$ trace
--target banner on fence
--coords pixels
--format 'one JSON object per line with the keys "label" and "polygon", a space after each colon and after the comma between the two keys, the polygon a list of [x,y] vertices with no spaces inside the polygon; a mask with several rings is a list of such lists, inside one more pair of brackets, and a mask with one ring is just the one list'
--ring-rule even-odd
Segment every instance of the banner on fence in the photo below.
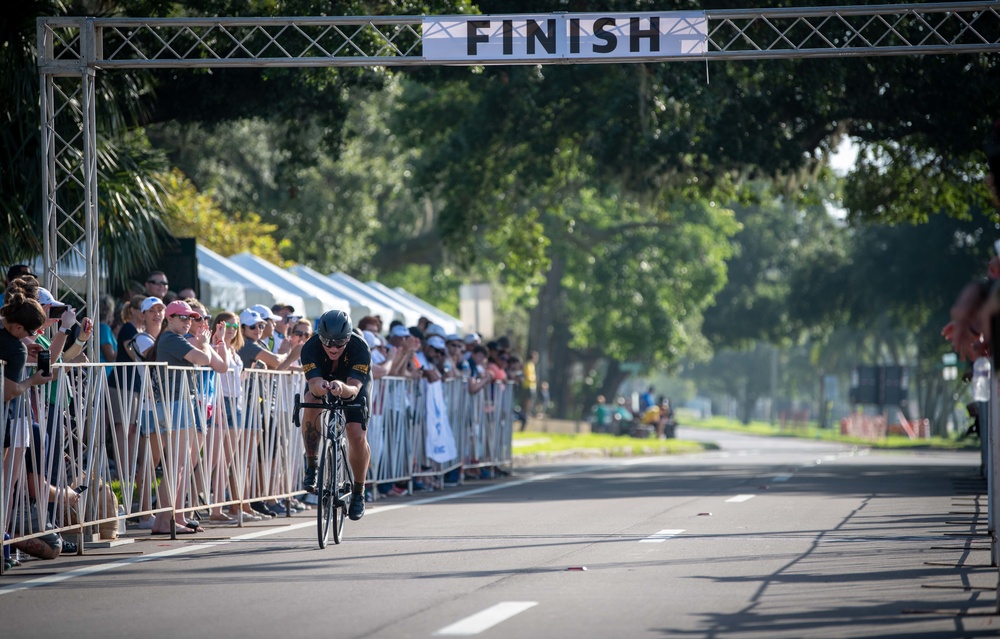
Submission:
{"label": "banner on fence", "polygon": [[451,427],[443,392],[443,385],[440,381],[427,384],[425,393],[427,405],[426,420],[425,454],[430,459],[439,463],[445,463],[454,459],[458,456],[455,440]]}

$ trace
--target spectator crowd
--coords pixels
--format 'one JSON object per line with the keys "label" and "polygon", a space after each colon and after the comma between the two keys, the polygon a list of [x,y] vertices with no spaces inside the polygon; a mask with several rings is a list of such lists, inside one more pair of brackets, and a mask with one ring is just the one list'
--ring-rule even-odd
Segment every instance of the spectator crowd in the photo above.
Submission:
{"label": "spectator crowd", "polygon": [[[36,402],[61,406],[74,398],[41,398],[31,388],[52,382],[59,370],[45,370],[44,356],[53,364],[87,364],[88,345],[95,339],[100,363],[116,363],[106,371],[110,407],[108,444],[112,479],[136,488],[134,527],[156,534],[190,535],[205,531],[202,524],[225,525],[265,519],[310,508],[294,496],[285,500],[243,499],[227,504],[224,496],[248,492],[266,461],[258,458],[258,468],[241,473],[219,471],[233,464],[240,450],[257,450],[264,436],[259,413],[244,396],[247,376],[253,371],[298,371],[302,346],[314,335],[314,324],[288,303],[210,312],[190,288],[173,294],[167,276],[159,270],[149,273],[140,292],[118,303],[109,295],[100,297],[97,324],[41,286],[29,267],[17,264],[7,271],[0,312],[0,360],[4,360],[4,484],[9,496],[20,477],[25,477],[30,507],[17,509],[8,498],[6,539],[53,528],[54,513],[75,510],[82,493],[58,483],[42,453],[65,434],[54,431],[52,418],[41,424]],[[495,382],[509,382],[517,389],[521,428],[538,407],[537,352],[524,359],[514,353],[507,336],[485,343],[477,333],[454,334],[423,317],[413,326],[368,315],[353,322],[372,352],[371,377],[458,383],[473,397]],[[77,550],[71,541],[55,532],[4,546],[5,568],[18,564],[12,549],[46,560]],[[137,400],[148,381],[132,363],[166,362],[169,370],[196,366],[202,371],[183,379],[175,374],[153,384],[157,399],[154,410]],[[169,463],[177,467],[170,475],[176,482],[193,467],[210,467],[193,491],[213,505],[194,517],[183,486],[158,478],[157,469]],[[219,406],[192,410],[182,402],[167,405],[181,383],[200,389],[211,388]],[[395,485],[377,487],[383,495],[400,494],[406,490]],[[11,461],[17,451],[24,453],[24,473]],[[441,480],[423,482],[426,487],[440,486]],[[192,403],[197,404],[201,395],[192,392]]]}

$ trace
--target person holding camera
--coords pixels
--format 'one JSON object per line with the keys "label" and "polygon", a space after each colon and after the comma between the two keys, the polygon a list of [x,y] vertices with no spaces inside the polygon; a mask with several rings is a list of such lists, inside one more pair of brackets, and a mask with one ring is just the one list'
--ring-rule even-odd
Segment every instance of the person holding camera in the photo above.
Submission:
{"label": "person holding camera", "polygon": [[51,341],[43,334],[37,335],[34,341],[50,351],[52,361],[83,362],[87,361],[84,349],[93,332],[93,323],[88,317],[78,322],[76,309],[60,302],[45,287],[38,287],[38,301],[46,315],[46,320],[42,328],[45,329],[58,324],[58,327]]}
{"label": "person holding camera", "polygon": [[[25,366],[29,354],[36,358],[43,348],[38,344],[25,345],[24,340],[34,335],[42,326],[46,319],[45,313],[37,300],[31,298],[16,279],[6,290],[4,306],[0,310],[0,315],[3,319],[3,324],[0,328],[0,358],[6,362],[4,369],[5,382],[3,388],[5,403],[24,394],[29,388],[52,381],[50,370],[38,370],[28,379],[23,379]],[[8,447],[10,435],[9,428],[5,428],[4,447]]]}
{"label": "person holding camera", "polygon": [[[4,304],[0,311],[4,323],[0,328],[0,359],[5,360],[3,387],[3,395],[8,409],[4,419],[4,449],[12,448],[21,451],[13,456],[16,466],[22,458],[25,462],[28,479],[25,483],[30,496],[36,498],[37,488],[48,486],[47,502],[63,498],[70,507],[75,507],[80,495],[66,488],[60,490],[50,484],[39,483],[34,476],[41,469],[39,428],[30,418],[30,408],[27,402],[18,399],[34,387],[51,381],[52,377],[48,365],[48,353],[38,344],[26,343],[46,322],[46,314],[37,300],[37,283],[33,278],[15,279],[5,291]],[[32,556],[44,559],[55,559],[64,548],[59,534],[49,533],[42,536],[15,543],[14,547]],[[29,354],[40,361],[39,369],[27,379],[24,375],[24,370]],[[38,532],[42,529],[37,506],[32,514],[26,533]],[[11,475],[5,478],[7,484],[17,473],[16,467],[11,469]],[[32,454],[24,455],[32,441]],[[16,523],[25,517],[14,517]]]}

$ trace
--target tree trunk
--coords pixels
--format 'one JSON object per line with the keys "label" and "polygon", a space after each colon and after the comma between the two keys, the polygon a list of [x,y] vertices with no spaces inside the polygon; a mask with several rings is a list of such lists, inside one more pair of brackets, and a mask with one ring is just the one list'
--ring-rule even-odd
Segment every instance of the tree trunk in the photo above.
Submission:
{"label": "tree trunk", "polygon": [[568,346],[570,337],[569,323],[562,318],[556,318],[553,325],[552,340],[550,350],[552,355],[551,378],[550,384],[552,397],[555,404],[554,415],[559,418],[566,419],[571,417],[571,411],[574,405],[572,381],[575,358],[574,354]]}
{"label": "tree trunk", "polygon": [[607,372],[601,386],[600,394],[603,394],[607,399],[609,403],[614,403],[618,395],[618,390],[628,376],[628,372],[621,369],[618,361],[609,359],[608,362]]}
{"label": "tree trunk", "polygon": [[752,381],[745,378],[743,391],[740,395],[740,416],[741,422],[745,425],[749,425],[751,419],[758,395],[751,390]]}
{"label": "tree trunk", "polygon": [[562,363],[556,364],[554,329],[555,318],[562,314],[563,304],[561,283],[565,269],[565,261],[560,255],[553,255],[551,265],[546,277],[546,282],[539,294],[539,303],[530,311],[529,320],[528,348],[539,352],[539,360],[536,366],[536,371],[539,384],[546,381],[550,386],[550,396],[556,404],[556,415],[559,416],[560,396],[555,380],[564,380],[568,375],[568,371],[561,369]]}

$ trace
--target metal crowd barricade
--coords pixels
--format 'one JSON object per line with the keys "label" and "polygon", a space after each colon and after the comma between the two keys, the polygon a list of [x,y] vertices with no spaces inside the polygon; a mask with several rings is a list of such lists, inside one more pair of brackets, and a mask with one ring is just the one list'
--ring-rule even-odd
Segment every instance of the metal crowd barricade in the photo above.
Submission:
{"label": "metal crowd barricade", "polygon": [[373,498],[377,499],[379,493],[377,486],[381,484],[410,481],[414,460],[414,450],[411,433],[416,407],[416,381],[404,378],[387,377],[372,381],[372,408],[367,435],[371,452],[370,474],[374,485],[372,492]]}
{"label": "metal crowd barricade", "polygon": [[[107,397],[107,377],[101,364],[62,365],[53,364],[53,382],[32,388],[5,406],[4,414],[11,432],[10,447],[4,451],[4,462],[0,476],[3,507],[0,522],[12,538],[9,544],[56,533],[70,539],[75,531],[78,544],[78,553],[82,553],[85,533],[117,534],[118,506],[110,483],[109,458],[103,415]],[[88,486],[75,508],[68,506],[67,491],[83,485]]]}
{"label": "metal crowd barricade", "polygon": [[[0,453],[0,551],[0,576],[4,572],[6,564],[6,555],[14,549],[4,544],[7,528],[7,505],[8,501],[6,495],[6,466],[7,448],[6,445]],[[7,381],[5,374],[6,362],[0,358],[0,416],[4,421],[4,431],[6,435],[7,404],[5,393],[5,385]]]}
{"label": "metal crowd barricade", "polygon": [[[994,364],[990,386],[990,398],[985,409],[980,408],[980,438],[986,444],[981,448],[985,453],[982,460],[987,484],[987,527],[991,543],[991,565],[995,567],[1000,566],[1000,546],[998,546],[998,532],[997,491],[1000,486],[1000,439],[1000,392],[996,365]],[[1000,595],[996,603],[996,612],[1000,614]],[[998,571],[998,584],[1000,584],[1000,571]]]}
{"label": "metal crowd barricade", "polygon": [[463,439],[463,466],[467,469],[479,469],[505,466],[509,467],[512,462],[513,400],[516,384],[507,382],[495,382],[488,385],[469,399],[468,418]]}
{"label": "metal crowd barricade", "polygon": [[[127,519],[231,507],[297,495],[303,461],[303,441],[291,418],[293,398],[305,386],[302,373],[251,369],[238,380],[203,368],[166,366],[162,363],[113,363],[109,364],[53,364],[54,379],[1,406],[10,426],[10,446],[4,450],[0,472],[0,528],[12,534],[5,546],[55,532],[77,541],[80,554],[87,542],[114,539]],[[513,385],[496,383],[471,396],[464,381],[456,380],[443,384],[445,403],[458,453],[456,459],[439,464],[426,458],[426,399],[419,381],[387,377],[374,382],[368,437],[373,453],[368,479],[377,498],[377,483],[410,482],[416,477],[437,476],[462,467],[480,468],[510,464]],[[76,508],[69,508],[65,490],[87,485]]]}

